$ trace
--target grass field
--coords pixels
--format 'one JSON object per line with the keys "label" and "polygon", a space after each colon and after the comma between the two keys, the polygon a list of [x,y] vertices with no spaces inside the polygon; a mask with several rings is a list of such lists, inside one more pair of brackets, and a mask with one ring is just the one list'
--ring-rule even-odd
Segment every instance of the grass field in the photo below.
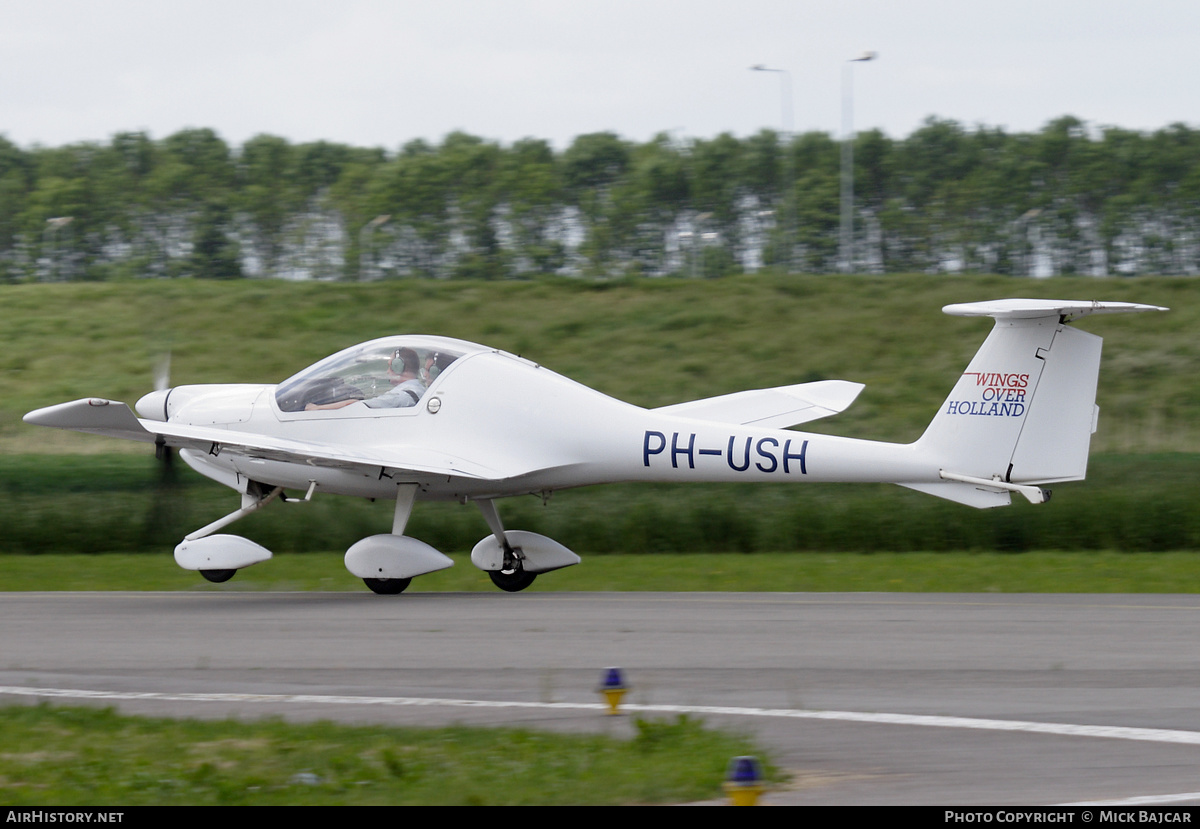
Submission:
{"label": "grass field", "polygon": [[[1187,551],[1148,553],[1037,551],[1015,554],[986,552],[825,553],[584,555],[581,565],[541,576],[527,591],[610,591],[933,592],[1200,593],[1200,553]],[[272,561],[240,571],[233,580],[217,586],[178,568],[169,552],[142,554],[0,556],[0,591],[73,590],[241,592],[248,591],[355,591],[372,601],[404,601],[402,597],[376,597],[343,567],[342,553],[308,553],[276,556]],[[486,575],[472,566],[467,555],[454,554],[455,567],[414,579],[409,592],[498,592]]]}
{"label": "grass field", "polygon": [[[527,730],[456,727],[429,729],[309,723],[178,720],[121,716],[110,710],[43,706],[0,706],[0,785],[5,806],[280,805],[618,805],[681,802],[719,798],[725,769],[731,757],[763,753],[744,738],[703,728],[697,719],[635,720],[632,740],[595,735],[558,735]],[[768,763],[766,771],[778,780],[779,775]]]}

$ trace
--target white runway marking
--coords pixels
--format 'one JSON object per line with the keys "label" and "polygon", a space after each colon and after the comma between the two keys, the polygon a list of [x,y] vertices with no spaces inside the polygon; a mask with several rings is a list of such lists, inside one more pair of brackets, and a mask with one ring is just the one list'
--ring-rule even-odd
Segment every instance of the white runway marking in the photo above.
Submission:
{"label": "white runway marking", "polygon": [[[1200,732],[1158,729],[922,715],[691,705],[625,704],[620,709],[627,713],[660,713],[783,718],[1034,733],[1061,736],[1091,737],[1176,744],[1200,745]],[[100,700],[145,700],[195,702],[248,702],[331,705],[366,705],[396,707],[439,707],[603,711],[609,707],[605,703],[508,701],[440,698],[383,697],[283,694],[123,692],[71,689],[0,686],[0,694],[31,697]]]}
{"label": "white runway marking", "polygon": [[1071,807],[1100,806],[1129,807],[1147,805],[1162,805],[1176,803],[1189,803],[1195,801],[1200,801],[1200,792],[1142,796],[1102,801],[1091,801],[1075,803],[1055,804],[1059,806]]}

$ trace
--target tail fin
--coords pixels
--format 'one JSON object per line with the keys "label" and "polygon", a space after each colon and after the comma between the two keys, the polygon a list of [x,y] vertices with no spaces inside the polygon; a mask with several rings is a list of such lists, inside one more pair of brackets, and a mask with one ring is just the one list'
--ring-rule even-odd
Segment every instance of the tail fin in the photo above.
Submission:
{"label": "tail fin", "polygon": [[994,328],[919,441],[917,449],[934,457],[942,469],[943,483],[910,485],[914,489],[977,507],[1006,505],[1013,490],[1038,503],[1048,496],[1037,485],[1085,478],[1090,436],[1095,430],[1098,411],[1095,402],[1102,338],[1065,326],[1068,321],[1093,313],[1117,313],[1168,309],[1132,303],[1010,299],[945,306],[944,313],[961,316],[989,316],[995,319]]}

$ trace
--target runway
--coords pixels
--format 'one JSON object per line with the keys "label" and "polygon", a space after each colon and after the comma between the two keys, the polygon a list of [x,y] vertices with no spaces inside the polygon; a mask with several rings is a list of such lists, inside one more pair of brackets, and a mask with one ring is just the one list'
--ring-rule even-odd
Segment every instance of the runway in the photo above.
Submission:
{"label": "runway", "polygon": [[1200,595],[698,594],[624,593],[434,594],[196,592],[192,593],[0,593],[0,693],[5,701],[47,698],[114,705],[127,712],[205,716],[324,718],[351,722],[516,724],[539,728],[629,733],[629,718],[603,717],[595,689],[605,666],[621,666],[632,689],[627,701],[643,717],[692,712],[714,725],[751,731],[796,778],[792,789],[770,795],[769,802],[807,804],[1033,805],[1112,802],[1200,803]]}

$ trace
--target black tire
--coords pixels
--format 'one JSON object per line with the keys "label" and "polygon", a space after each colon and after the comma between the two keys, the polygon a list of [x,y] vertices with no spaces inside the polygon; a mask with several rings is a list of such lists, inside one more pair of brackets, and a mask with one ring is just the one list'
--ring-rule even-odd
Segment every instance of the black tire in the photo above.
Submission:
{"label": "black tire", "polygon": [[210,569],[199,571],[202,576],[211,583],[222,583],[231,579],[236,573],[237,569]]}
{"label": "black tire", "polygon": [[409,578],[398,579],[396,578],[364,578],[363,580],[367,587],[371,589],[374,593],[382,595],[396,595],[405,591],[413,579]]}
{"label": "black tire", "polygon": [[489,577],[498,588],[507,592],[520,592],[532,584],[536,578],[537,573],[528,573],[520,569],[505,571],[488,571]]}

